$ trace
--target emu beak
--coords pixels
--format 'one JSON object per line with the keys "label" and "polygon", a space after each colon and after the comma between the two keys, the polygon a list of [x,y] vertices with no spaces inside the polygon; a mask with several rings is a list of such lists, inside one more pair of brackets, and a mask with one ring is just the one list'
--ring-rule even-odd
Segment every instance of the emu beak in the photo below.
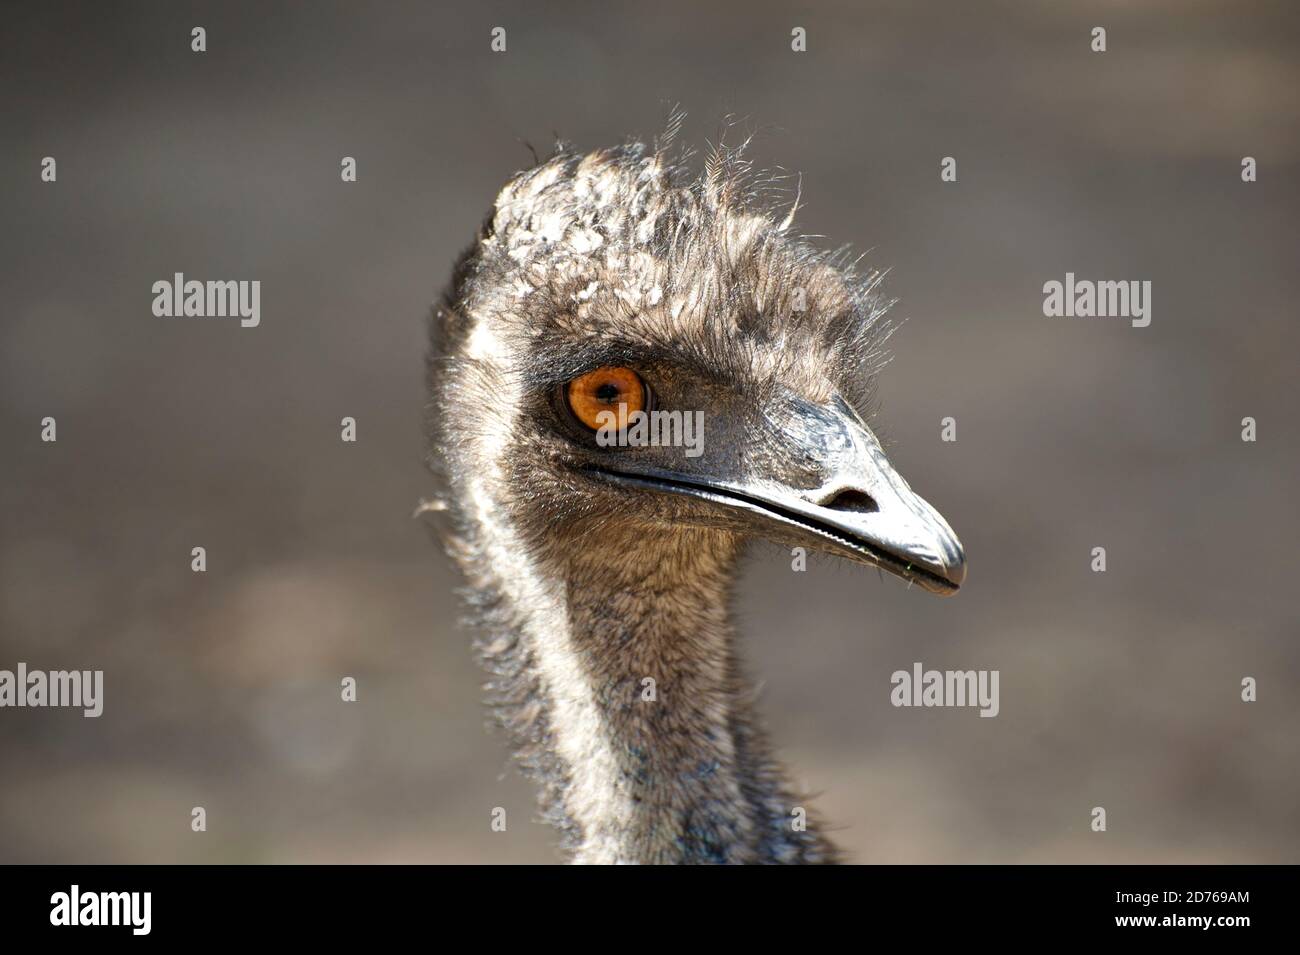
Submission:
{"label": "emu beak", "polygon": [[966,577],[964,550],[950,526],[936,510],[913,491],[888,461],[876,437],[841,398],[828,407],[794,399],[778,424],[782,436],[778,453],[804,462],[817,477],[815,488],[804,489],[766,475],[737,481],[713,475],[636,467],[632,462],[616,471],[601,467],[595,473],[616,483],[689,496],[715,504],[741,520],[757,535],[785,542],[803,543],[820,550],[880,568],[938,595],[954,595]]}

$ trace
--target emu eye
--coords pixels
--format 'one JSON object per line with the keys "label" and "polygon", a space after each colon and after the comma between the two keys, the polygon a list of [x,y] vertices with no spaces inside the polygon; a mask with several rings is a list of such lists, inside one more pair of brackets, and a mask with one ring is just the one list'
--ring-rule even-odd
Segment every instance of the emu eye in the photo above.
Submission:
{"label": "emu eye", "polygon": [[568,405],[575,417],[584,425],[593,430],[598,430],[602,425],[601,413],[607,411],[619,414],[619,404],[626,405],[626,414],[646,410],[648,392],[644,383],[637,373],[630,368],[610,366],[596,369],[569,382],[566,392]]}

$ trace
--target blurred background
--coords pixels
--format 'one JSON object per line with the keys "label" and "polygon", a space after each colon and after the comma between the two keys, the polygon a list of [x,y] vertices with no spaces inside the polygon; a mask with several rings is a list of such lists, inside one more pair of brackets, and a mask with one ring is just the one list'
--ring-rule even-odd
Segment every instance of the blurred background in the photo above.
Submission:
{"label": "blurred background", "polygon": [[[0,248],[5,302],[0,338],[0,667],[104,669],[106,711],[0,709],[0,862],[552,862],[558,856],[500,736],[486,731],[469,634],[459,627],[452,570],[411,510],[432,485],[420,463],[426,313],[504,180],[560,136],[585,149],[656,135],[675,102],[689,111],[682,139],[702,147],[730,112],[760,131],[753,158],[803,175],[803,229],[869,251],[904,321],[880,384],[882,434],[900,470],[954,525],[967,549],[971,576],[957,600],[935,600],[864,568],[817,562],[798,575],[774,548],[755,552],[742,585],[743,654],[764,685],[763,711],[795,781],[810,790],[857,862],[1296,862],[1300,856],[1300,651],[1297,647],[1296,383],[1300,142],[1300,12],[1286,2],[893,2],[616,4],[236,3],[29,4],[8,11],[0,46]],[[889,706],[889,674],[912,665],[1001,670],[1001,714]],[[151,283],[173,276],[261,280],[262,325],[153,317]],[[1152,281],[1153,322],[1043,317],[1041,285],[1070,271],[1082,278]],[[339,680],[357,677],[359,702],[339,703]],[[939,182],[941,157],[958,158],[958,182]],[[1090,29],[1108,28],[1108,53],[1090,52]],[[358,443],[339,441],[342,416],[357,418]],[[358,182],[340,182],[341,157],[357,157]],[[1258,183],[1240,181],[1241,157],[1258,159]],[[1108,832],[1089,831],[1091,807],[1107,808]],[[190,549],[207,547],[208,572],[191,573]],[[1258,703],[1240,702],[1242,677],[1258,679]],[[507,53],[489,52],[492,27],[507,28]],[[57,158],[57,184],[38,179],[43,156]],[[57,418],[58,443],[40,442],[42,417]],[[206,27],[208,52],[190,52],[191,27]],[[191,807],[206,807],[208,832],[190,832]],[[508,832],[489,831],[494,806],[508,809]],[[792,27],[807,29],[808,52],[790,52]],[[1107,548],[1108,572],[1090,571],[1092,547]],[[952,415],[959,440],[940,442],[940,419]],[[1258,419],[1258,442],[1239,439],[1246,415]]]}

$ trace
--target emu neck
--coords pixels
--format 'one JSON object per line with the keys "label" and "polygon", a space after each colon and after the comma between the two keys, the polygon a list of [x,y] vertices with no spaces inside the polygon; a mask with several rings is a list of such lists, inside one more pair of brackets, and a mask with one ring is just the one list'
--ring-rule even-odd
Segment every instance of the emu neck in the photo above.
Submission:
{"label": "emu neck", "polygon": [[642,558],[615,565],[595,559],[574,559],[565,566],[568,640],[576,667],[601,717],[601,732],[612,772],[603,782],[605,816],[588,840],[593,861],[648,862],[725,862],[759,841],[752,798],[759,783],[753,763],[756,755],[743,737],[749,712],[737,682],[726,610],[729,599],[731,562],[683,545],[676,554],[657,553],[642,543],[626,551]]}
{"label": "emu neck", "polygon": [[831,861],[834,852],[816,833],[797,828],[799,801],[788,795],[751,711],[752,690],[738,673],[728,612],[737,554],[734,540],[713,532],[677,530],[659,537],[629,532],[625,541],[611,540],[607,528],[596,550],[581,546],[549,548],[547,558],[528,560],[526,581],[514,578],[515,600],[505,618],[515,622],[518,666],[527,693],[516,691],[507,722],[524,735],[541,729],[542,751],[523,745],[524,762],[545,779],[551,818],[568,831],[574,861],[592,863],[714,863]]}

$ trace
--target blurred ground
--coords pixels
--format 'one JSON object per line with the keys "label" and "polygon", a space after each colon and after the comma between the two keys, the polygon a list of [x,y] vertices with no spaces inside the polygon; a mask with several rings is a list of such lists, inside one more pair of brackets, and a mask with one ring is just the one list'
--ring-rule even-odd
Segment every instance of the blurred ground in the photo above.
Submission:
{"label": "blurred ground", "polygon": [[[961,597],[938,602],[864,569],[819,562],[799,576],[775,550],[759,551],[744,581],[745,649],[781,750],[857,860],[895,862],[1295,862],[1300,848],[1300,652],[1296,644],[1296,233],[1300,138],[1300,17],[1289,3],[898,3],[649,5],[210,4],[36,5],[9,11],[0,42],[4,314],[0,322],[0,666],[104,668],[107,710],[97,721],[69,711],[0,710],[0,862],[323,861],[547,862],[555,855],[500,739],[485,732],[467,634],[456,628],[451,571],[409,512],[429,487],[421,466],[423,316],[502,182],[559,134],[585,148],[656,134],[671,102],[691,111],[683,136],[702,145],[729,111],[763,126],[755,158],[803,173],[803,228],[871,251],[906,319],[880,387],[885,435],[901,471],[958,529],[972,566]],[[934,667],[1001,669],[1001,716],[889,707],[888,674],[917,660]],[[150,284],[173,274],[262,280],[262,326],[153,318]],[[1153,324],[1043,318],[1041,285],[1065,275],[1153,281]],[[340,676],[359,678],[358,704],[336,703]],[[1109,53],[1088,52],[1090,27],[1108,26]],[[209,53],[189,53],[190,26],[207,26]],[[1108,807],[1108,833],[1087,831],[1091,806]],[[337,440],[342,415],[359,420],[357,445]],[[939,183],[939,159],[958,157],[959,182]],[[791,26],[808,28],[809,53],[789,52]],[[508,53],[488,53],[490,28],[507,27]],[[338,182],[343,155],[358,157],[359,182]],[[1259,182],[1240,183],[1241,156],[1258,157]],[[36,179],[44,155],[58,158],[57,185]],[[42,416],[58,417],[58,444],[39,442]],[[1238,440],[1243,415],[1259,419],[1258,444]],[[1259,703],[1238,701],[1245,675],[1259,678]],[[491,807],[508,808],[509,832],[489,832]],[[193,805],[208,808],[209,832],[189,832]],[[958,442],[938,441],[942,416],[957,416]],[[1090,549],[1107,547],[1109,572],[1089,572]],[[208,547],[208,573],[189,572],[194,545]]]}

